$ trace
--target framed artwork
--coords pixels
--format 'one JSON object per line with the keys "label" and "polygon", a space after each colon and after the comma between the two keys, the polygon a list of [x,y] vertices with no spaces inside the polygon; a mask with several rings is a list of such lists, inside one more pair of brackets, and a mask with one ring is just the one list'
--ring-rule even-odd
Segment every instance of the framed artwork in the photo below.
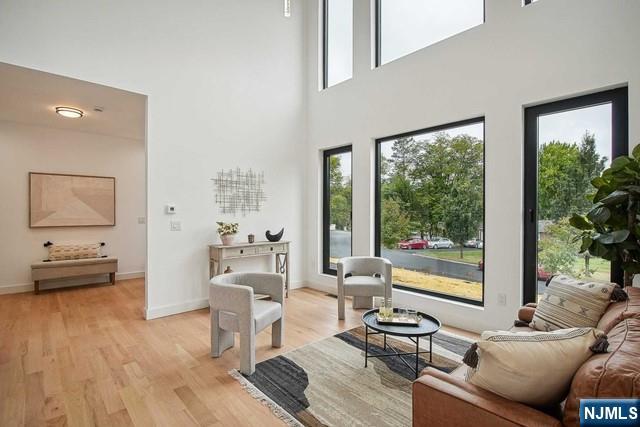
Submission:
{"label": "framed artwork", "polygon": [[115,226],[115,177],[108,177],[29,172],[30,228],[53,227],[108,226]]}

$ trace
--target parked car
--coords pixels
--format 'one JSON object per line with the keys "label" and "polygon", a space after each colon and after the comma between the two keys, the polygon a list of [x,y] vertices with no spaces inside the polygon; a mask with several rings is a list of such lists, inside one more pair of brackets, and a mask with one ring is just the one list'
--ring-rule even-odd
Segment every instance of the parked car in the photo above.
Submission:
{"label": "parked car", "polygon": [[431,249],[440,249],[444,248],[451,249],[454,245],[452,241],[447,238],[446,238],[436,237],[438,238],[430,239],[428,242],[428,248]]}
{"label": "parked car", "polygon": [[401,249],[425,249],[428,247],[428,243],[426,240],[418,238],[413,238],[415,239],[411,239],[400,241],[398,244],[398,248]]}
{"label": "parked car", "polygon": [[464,242],[463,246],[469,248],[475,248],[479,249],[483,248],[483,240],[479,239],[475,238],[477,239],[471,239]]}
{"label": "parked car", "polygon": [[538,280],[547,281],[551,278],[553,274],[546,271],[544,269],[542,266],[538,266],[537,269],[537,276]]}

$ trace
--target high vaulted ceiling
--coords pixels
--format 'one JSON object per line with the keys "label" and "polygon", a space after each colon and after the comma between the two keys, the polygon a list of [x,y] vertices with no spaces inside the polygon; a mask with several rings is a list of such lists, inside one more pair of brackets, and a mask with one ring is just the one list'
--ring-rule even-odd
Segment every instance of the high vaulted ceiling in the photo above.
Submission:
{"label": "high vaulted ceiling", "polygon": [[[0,63],[0,120],[112,136],[140,141],[144,141],[145,132],[146,96],[92,83],[34,70],[7,64]],[[55,106],[64,106],[78,108],[84,112],[84,117],[77,119],[69,119],[56,114]],[[94,107],[101,107],[103,112],[94,111]]]}

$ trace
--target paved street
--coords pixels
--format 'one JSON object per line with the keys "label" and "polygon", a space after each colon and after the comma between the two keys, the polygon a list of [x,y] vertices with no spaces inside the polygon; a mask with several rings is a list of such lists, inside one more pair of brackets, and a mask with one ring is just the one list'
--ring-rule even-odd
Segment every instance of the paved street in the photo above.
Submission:
{"label": "paved street", "polygon": [[[415,254],[416,251],[393,249],[391,250],[383,248],[381,254],[384,257],[388,259],[397,267],[403,267],[412,270],[425,272],[442,276],[455,278],[479,282],[482,282],[482,272],[474,265],[427,257]],[[339,230],[332,230],[331,235],[330,252],[332,257],[338,258],[349,255],[351,244],[351,233]]]}

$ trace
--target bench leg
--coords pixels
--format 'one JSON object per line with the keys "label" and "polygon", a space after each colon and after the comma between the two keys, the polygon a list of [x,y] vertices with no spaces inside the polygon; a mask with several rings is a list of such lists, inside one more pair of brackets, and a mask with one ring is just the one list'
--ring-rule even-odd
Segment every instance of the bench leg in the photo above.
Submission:
{"label": "bench leg", "polygon": [[114,272],[110,273],[109,272],[110,277],[110,281],[113,286],[115,286],[116,281],[115,277],[116,279],[116,273]]}
{"label": "bench leg", "polygon": [[39,280],[35,280],[34,283],[34,294],[39,294],[39,286],[40,282]]}

